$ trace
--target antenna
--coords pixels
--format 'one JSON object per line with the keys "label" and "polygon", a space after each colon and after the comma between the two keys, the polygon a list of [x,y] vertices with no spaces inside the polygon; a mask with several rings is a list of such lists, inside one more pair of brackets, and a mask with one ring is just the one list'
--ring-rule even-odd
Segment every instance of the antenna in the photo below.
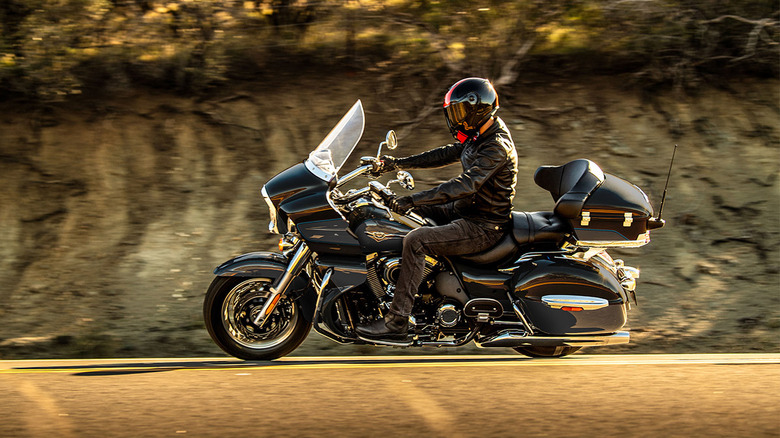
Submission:
{"label": "antenna", "polygon": [[676,152],[678,146],[676,143],[675,145],[670,163],[669,169],[661,201],[659,208],[659,212],[657,218],[651,218],[648,225],[650,229],[660,228],[664,226],[665,222],[662,218],[662,214],[668,187],[669,182]]}

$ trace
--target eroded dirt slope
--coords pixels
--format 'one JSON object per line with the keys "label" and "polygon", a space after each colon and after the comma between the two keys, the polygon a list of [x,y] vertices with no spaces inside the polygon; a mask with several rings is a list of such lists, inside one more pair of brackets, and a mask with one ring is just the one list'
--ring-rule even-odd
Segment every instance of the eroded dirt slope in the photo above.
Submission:
{"label": "eroded dirt slope", "polygon": [[[201,320],[201,300],[215,266],[235,254],[275,248],[276,238],[266,232],[267,210],[258,193],[269,177],[304,158],[358,97],[367,109],[367,131],[356,155],[372,154],[387,129],[394,128],[402,135],[396,155],[412,154],[450,141],[439,110],[425,110],[439,99],[436,92],[428,103],[402,86],[385,83],[376,77],[354,77],[324,81],[294,79],[277,89],[258,92],[251,83],[203,101],[150,92],[98,102],[86,101],[35,109],[7,104],[0,106],[0,301],[0,358],[29,357],[203,355],[220,354],[208,338]],[[622,85],[621,78],[589,78],[578,81],[520,81],[514,88],[501,90],[501,116],[512,129],[521,159],[516,210],[550,210],[550,196],[532,183],[535,167],[585,157],[644,188],[658,205],[674,143],[680,147],[665,211],[668,227],[654,234],[651,246],[612,254],[641,269],[639,306],[631,312],[632,345],[600,350],[606,352],[776,351],[780,345],[780,226],[780,113],[777,81],[734,81],[730,89],[706,88],[693,96],[669,91],[642,94]],[[367,353],[373,349],[343,347],[312,334],[298,353]],[[458,173],[457,167],[414,172],[420,190]]]}

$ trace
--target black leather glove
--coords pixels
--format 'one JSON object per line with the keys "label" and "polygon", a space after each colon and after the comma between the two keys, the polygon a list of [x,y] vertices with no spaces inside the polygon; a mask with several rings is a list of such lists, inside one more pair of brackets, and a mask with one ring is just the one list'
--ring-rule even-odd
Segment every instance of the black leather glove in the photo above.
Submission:
{"label": "black leather glove", "polygon": [[385,173],[392,171],[397,169],[396,158],[387,155],[383,155],[378,159],[371,157],[368,159],[361,161],[361,165],[371,164],[372,168],[367,172],[374,177],[378,177]]}
{"label": "black leather glove", "polygon": [[399,214],[405,214],[409,212],[414,206],[413,201],[411,196],[403,196],[399,197],[395,195],[388,203],[388,207],[393,211]]}
{"label": "black leather glove", "polygon": [[379,173],[385,173],[390,172],[398,169],[397,160],[395,157],[387,155],[382,155],[380,158],[380,168]]}

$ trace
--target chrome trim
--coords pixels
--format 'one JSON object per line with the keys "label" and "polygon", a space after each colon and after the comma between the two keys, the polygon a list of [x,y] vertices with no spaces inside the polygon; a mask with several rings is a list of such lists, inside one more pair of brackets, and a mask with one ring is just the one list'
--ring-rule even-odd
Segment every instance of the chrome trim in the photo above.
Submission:
{"label": "chrome trim", "polygon": [[553,336],[532,336],[514,331],[508,331],[484,340],[474,342],[481,347],[507,347],[530,346],[547,346],[558,345],[584,347],[624,344],[629,343],[630,339],[630,334],[626,331],[620,331],[613,334],[597,335],[575,335]]}
{"label": "chrome trim", "polygon": [[393,212],[393,218],[397,221],[412,228],[418,228],[425,225],[426,221],[423,217],[416,213],[412,212],[407,213],[407,215],[400,215]]}
{"label": "chrome trim", "polygon": [[587,247],[610,248],[608,247],[623,248],[635,248],[643,246],[650,242],[649,231],[639,235],[636,240],[616,241],[594,241],[578,240],[574,243],[576,246]]}
{"label": "chrome trim", "polygon": [[583,252],[579,253],[577,253],[573,256],[576,258],[580,258],[584,261],[588,261],[588,260],[604,251],[604,248],[600,247],[592,247]]}
{"label": "chrome trim", "polygon": [[261,189],[261,194],[267,205],[269,209],[270,221],[268,227],[269,231],[276,234],[280,234],[278,230],[277,223],[277,212],[276,208],[267,193],[265,185]]}
{"label": "chrome trim", "polygon": [[[566,256],[570,256],[574,254],[576,250],[572,250],[562,249],[563,250],[548,251],[532,252],[526,253],[520,256],[513,264],[517,264],[525,262],[530,261],[536,258],[548,255]],[[501,272],[510,274],[520,267],[516,266],[513,266],[509,268],[505,268],[497,269]]]}
{"label": "chrome trim", "polygon": [[622,269],[626,276],[630,278],[637,279],[640,277],[640,270],[637,268],[632,267],[628,266],[622,266]]}
{"label": "chrome trim", "polygon": [[509,298],[512,303],[513,310],[523,324],[528,335],[533,335],[534,333],[532,326],[527,320],[522,310],[518,307],[516,303],[512,298],[509,292],[507,294]]}
{"label": "chrome trim", "polygon": [[563,295],[546,295],[541,298],[541,301],[553,309],[560,309],[564,307],[580,307],[584,310],[596,310],[609,306],[609,301],[603,298],[585,296]]}
{"label": "chrome trim", "polygon": [[[337,200],[341,205],[348,204],[350,208],[354,208],[358,206],[363,205],[363,202],[368,203],[369,201],[363,196],[368,194],[371,189],[367,186],[360,189],[352,189],[340,195],[334,199],[334,203]],[[331,198],[333,198],[333,191],[331,191]]]}
{"label": "chrome trim", "polygon": [[370,343],[377,345],[391,346],[396,347],[409,347],[413,345],[413,341],[405,342],[397,342],[381,340],[373,339],[364,337],[360,335],[357,335],[358,339]]}
{"label": "chrome trim", "polygon": [[266,313],[269,307],[276,295],[281,294],[283,297],[287,288],[295,276],[299,274],[311,254],[311,251],[305,242],[301,242],[293,257],[291,259],[285,271],[282,275],[276,282],[275,286],[269,287],[269,295],[265,304],[254,320],[253,323],[259,327],[262,327],[267,317]]}
{"label": "chrome trim", "polygon": [[625,212],[624,215],[624,219],[623,226],[626,227],[630,227],[633,222],[633,217],[631,212]]}
{"label": "chrome trim", "polygon": [[621,282],[621,286],[627,291],[632,292],[636,290],[636,281],[639,277],[640,273],[639,269],[633,267],[625,266],[621,266],[618,270],[618,277]]}
{"label": "chrome trim", "polygon": [[353,170],[337,180],[336,187],[339,187],[347,183],[353,179],[367,172],[372,166],[370,165],[364,165],[366,166],[361,166]]}
{"label": "chrome trim", "polygon": [[589,226],[590,220],[591,220],[590,216],[590,212],[586,211],[582,211],[581,214],[581,220],[580,225],[583,226]]}
{"label": "chrome trim", "polygon": [[393,238],[403,238],[404,235],[388,233],[381,232],[367,231],[365,234],[369,236],[373,240],[379,243]]}
{"label": "chrome trim", "polygon": [[490,325],[499,326],[519,326],[525,328],[525,326],[522,322],[516,321],[498,321],[494,320],[489,322]]}
{"label": "chrome trim", "polygon": [[326,190],[326,199],[330,207],[337,212],[341,218],[345,221],[347,221],[346,217],[337,206],[331,197],[332,191],[328,190],[327,192]]}
{"label": "chrome trim", "polygon": [[329,268],[323,277],[321,284],[317,285],[315,284],[316,288],[315,289],[317,295],[320,296],[323,291],[328,284],[334,270],[333,268]]}
{"label": "chrome trim", "polygon": [[[440,325],[443,327],[451,328],[456,326],[460,320],[460,310],[452,304],[445,304],[436,309],[436,320],[438,320]],[[444,321],[444,312],[455,312],[455,320],[450,322]]]}
{"label": "chrome trim", "polygon": [[319,178],[325,180],[323,181],[330,182],[337,175],[328,173],[324,171],[315,165],[307,158],[304,162],[306,168],[313,174]]}

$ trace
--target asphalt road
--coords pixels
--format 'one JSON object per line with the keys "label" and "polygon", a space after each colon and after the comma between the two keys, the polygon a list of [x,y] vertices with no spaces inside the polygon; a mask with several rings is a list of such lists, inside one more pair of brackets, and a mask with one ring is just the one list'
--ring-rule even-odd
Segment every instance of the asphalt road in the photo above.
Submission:
{"label": "asphalt road", "polygon": [[780,436],[780,354],[742,354],[738,355],[576,355],[561,359],[530,359],[519,356],[398,356],[290,358],[272,362],[245,362],[223,358],[179,359],[34,361],[0,361],[0,437],[109,437],[240,436],[265,437],[378,436],[560,437],[577,436],[600,437]]}

